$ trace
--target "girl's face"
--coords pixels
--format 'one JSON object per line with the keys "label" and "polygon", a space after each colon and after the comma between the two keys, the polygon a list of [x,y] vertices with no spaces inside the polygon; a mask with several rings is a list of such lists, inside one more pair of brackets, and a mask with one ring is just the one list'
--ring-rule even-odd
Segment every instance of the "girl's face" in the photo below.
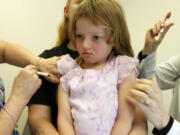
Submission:
{"label": "girl's face", "polygon": [[98,25],[94,24],[91,20],[86,17],[83,17],[79,18],[76,24],[76,46],[77,50],[81,56],[82,56],[86,63],[96,64],[98,63],[105,62],[110,53],[111,53],[113,45],[109,43],[107,43],[107,35],[108,33],[104,26],[99,23]]}
{"label": "girl's face", "polygon": [[70,17],[73,13],[75,10],[83,0],[70,0],[70,3],[68,7],[66,5],[64,8],[64,13],[65,17],[70,18]]}

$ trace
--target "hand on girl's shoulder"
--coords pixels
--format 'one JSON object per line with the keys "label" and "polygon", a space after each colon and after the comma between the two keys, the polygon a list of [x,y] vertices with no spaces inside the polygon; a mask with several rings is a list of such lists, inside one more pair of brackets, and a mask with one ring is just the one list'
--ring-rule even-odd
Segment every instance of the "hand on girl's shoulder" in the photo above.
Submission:
{"label": "hand on girl's shoulder", "polygon": [[69,72],[71,70],[75,67],[77,66],[77,64],[75,60],[68,54],[67,54],[63,56],[62,56],[58,62],[57,63],[57,68],[60,73],[62,76]]}

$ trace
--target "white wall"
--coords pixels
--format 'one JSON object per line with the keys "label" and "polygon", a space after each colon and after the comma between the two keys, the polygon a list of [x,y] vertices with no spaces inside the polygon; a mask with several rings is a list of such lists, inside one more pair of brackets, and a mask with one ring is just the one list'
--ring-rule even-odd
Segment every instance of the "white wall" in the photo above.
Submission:
{"label": "white wall", "polygon": [[[0,0],[0,39],[6,40],[12,42],[18,43],[22,45],[30,50],[36,54],[38,54],[44,50],[53,46],[56,40],[57,34],[57,27],[63,15],[62,13],[64,4],[66,0],[4,0]],[[169,57],[174,55],[180,52],[180,45],[179,47],[180,39],[178,35],[180,32],[180,2],[177,0],[119,0],[124,8],[132,40],[132,44],[135,50],[135,55],[143,46],[144,42],[145,32],[156,22],[165,16],[168,11],[172,11],[172,15],[171,20],[176,23],[170,30],[158,50],[157,55],[158,64],[159,63],[165,60]],[[5,84],[6,90],[6,97],[8,97],[11,90],[13,79],[19,70],[20,69],[6,64],[2,64],[0,67],[0,75],[3,79]],[[19,131],[22,132],[27,115],[27,110],[26,108],[19,122]],[[165,103],[169,104],[171,100],[171,91],[169,92],[164,92]],[[166,109],[168,110],[168,106]]]}

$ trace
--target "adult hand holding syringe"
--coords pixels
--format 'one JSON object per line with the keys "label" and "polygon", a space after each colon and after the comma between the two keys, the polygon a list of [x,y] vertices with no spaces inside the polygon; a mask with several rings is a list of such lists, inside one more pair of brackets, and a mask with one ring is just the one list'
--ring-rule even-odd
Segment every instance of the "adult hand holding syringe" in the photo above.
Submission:
{"label": "adult hand holding syringe", "polygon": [[162,19],[160,30],[158,33],[159,34],[155,36],[155,41],[157,42],[161,39],[162,35],[164,38],[164,36],[168,30],[174,23],[170,23],[171,12],[168,12],[165,18],[164,19],[163,21]]}
{"label": "adult hand holding syringe", "polygon": [[168,12],[165,17],[165,18],[159,21],[152,27],[146,32],[145,42],[144,47],[142,53],[144,55],[148,55],[155,51],[163,39],[170,27],[174,25],[174,23],[173,22],[169,22],[169,20],[171,16],[171,12]]}

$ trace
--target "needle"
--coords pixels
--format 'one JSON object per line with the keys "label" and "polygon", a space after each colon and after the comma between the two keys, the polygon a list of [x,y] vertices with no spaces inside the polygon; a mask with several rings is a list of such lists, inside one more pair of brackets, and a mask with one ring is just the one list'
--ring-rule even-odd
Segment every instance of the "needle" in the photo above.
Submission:
{"label": "needle", "polygon": [[47,73],[41,72],[37,72],[38,75],[46,77],[52,77],[54,75]]}

